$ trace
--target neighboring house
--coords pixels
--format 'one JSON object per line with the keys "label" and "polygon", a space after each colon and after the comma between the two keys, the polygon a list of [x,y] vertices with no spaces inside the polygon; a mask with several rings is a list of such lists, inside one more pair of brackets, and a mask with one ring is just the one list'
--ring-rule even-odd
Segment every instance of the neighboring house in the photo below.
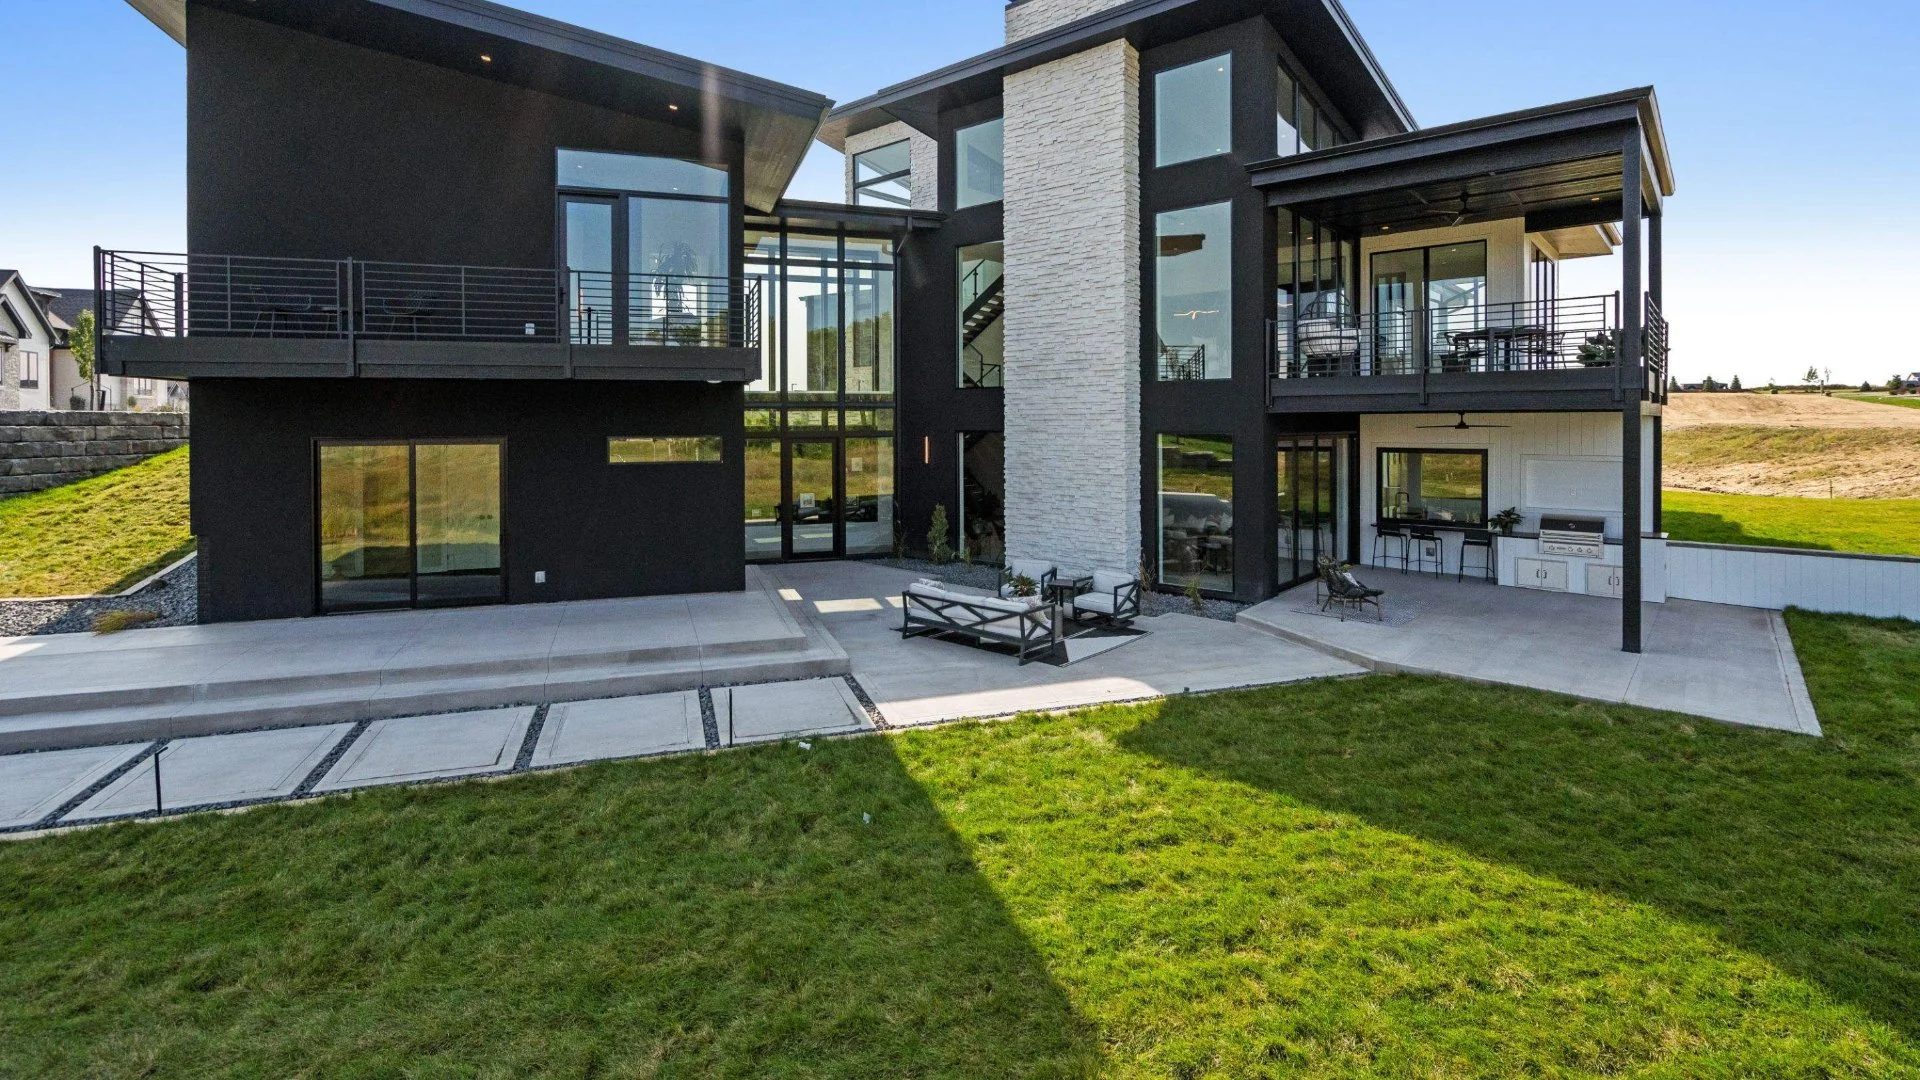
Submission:
{"label": "neighboring house", "polygon": [[[1659,462],[1667,380],[1660,213],[1674,187],[1655,95],[1647,88],[1420,130],[1336,0],[1022,0],[1006,8],[1007,45],[836,109],[818,95],[476,0],[259,6],[242,0],[129,0],[188,48],[188,255],[102,254],[108,373],[195,381],[194,485],[202,618],[216,620],[475,602],[524,602],[742,587],[746,561],[873,555],[920,546],[938,506],[970,552],[1151,571],[1161,587],[1257,601],[1311,576],[1317,557],[1397,563],[1407,529],[1452,568],[1498,510],[1516,507],[1521,526],[1493,555],[1502,583],[1661,599]],[[812,139],[846,153],[847,204],[789,201],[784,192]],[[1560,264],[1621,251],[1619,291],[1561,296]],[[1639,649],[1638,600],[1622,603],[1622,647]]]}
{"label": "neighboring house", "polygon": [[51,380],[50,370],[60,333],[35,294],[17,271],[0,269],[0,349],[4,350],[5,381],[0,381],[0,409],[43,410],[50,408]]}
{"label": "neighboring house", "polygon": [[[97,409],[109,411],[185,411],[188,399],[186,382],[141,377],[121,377],[97,372],[94,380],[83,380],[68,343],[68,335],[82,312],[91,310],[97,303],[93,286],[55,289],[32,289],[56,329],[57,339],[50,368],[52,383],[49,402],[54,409]],[[153,325],[141,294],[136,290],[123,290],[116,308],[124,332],[136,333]]]}

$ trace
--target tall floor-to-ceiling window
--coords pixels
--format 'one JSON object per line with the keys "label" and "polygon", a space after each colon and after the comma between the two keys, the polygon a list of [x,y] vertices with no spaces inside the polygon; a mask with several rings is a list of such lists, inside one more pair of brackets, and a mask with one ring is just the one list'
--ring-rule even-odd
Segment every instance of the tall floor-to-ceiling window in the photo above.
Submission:
{"label": "tall floor-to-ceiling window", "polygon": [[1158,437],[1159,540],[1159,581],[1166,586],[1196,586],[1210,592],[1231,592],[1234,587],[1233,442],[1230,437],[1217,435],[1163,434]]}
{"label": "tall floor-to-ceiling window", "polygon": [[1358,255],[1353,239],[1310,218],[1279,209],[1277,224],[1276,366],[1275,377],[1298,377],[1306,375],[1356,373],[1361,353],[1360,328],[1351,305],[1349,280]]}
{"label": "tall floor-to-ceiling window", "polygon": [[892,238],[787,228],[772,221],[745,231],[743,271],[750,286],[761,290],[763,371],[746,387],[746,491],[743,540],[749,561],[888,553],[894,547],[895,489],[896,286]]}
{"label": "tall floor-to-ceiling window", "polygon": [[1159,380],[1229,379],[1232,368],[1231,306],[1232,278],[1231,204],[1225,202],[1160,213],[1156,217],[1157,257],[1155,261],[1156,361]]}
{"label": "tall floor-to-ceiling window", "polygon": [[1000,240],[958,248],[957,298],[959,379],[961,387],[999,387],[1003,385],[1004,353],[1004,245]]}
{"label": "tall floor-to-ceiling window", "polygon": [[1463,336],[1482,329],[1485,320],[1487,287],[1487,242],[1472,242],[1375,253],[1371,261],[1375,361],[1387,372],[1414,372],[1431,365],[1444,369],[1459,362],[1473,343]]}

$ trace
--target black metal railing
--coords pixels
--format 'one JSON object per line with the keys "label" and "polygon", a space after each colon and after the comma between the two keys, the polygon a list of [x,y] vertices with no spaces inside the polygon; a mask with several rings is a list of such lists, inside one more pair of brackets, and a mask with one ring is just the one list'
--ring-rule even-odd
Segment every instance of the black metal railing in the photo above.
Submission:
{"label": "black metal railing", "polygon": [[115,336],[194,336],[469,341],[519,341],[589,345],[630,345],[758,348],[761,334],[761,290],[757,281],[683,275],[633,274],[616,281],[615,274],[542,269],[138,252],[99,251],[96,270],[103,334]]}
{"label": "black metal railing", "polygon": [[1272,375],[1276,378],[1395,375],[1552,370],[1616,366],[1621,323],[1620,296],[1614,295],[1380,312],[1313,311],[1277,323]]}
{"label": "black metal railing", "polygon": [[1201,380],[1207,378],[1205,348],[1204,344],[1188,346],[1170,346],[1162,344],[1158,348],[1158,377],[1160,381],[1178,381]]}
{"label": "black metal railing", "polygon": [[1644,356],[1645,387],[1647,400],[1663,403],[1667,398],[1669,362],[1669,325],[1657,301],[1650,295],[1645,299]]}

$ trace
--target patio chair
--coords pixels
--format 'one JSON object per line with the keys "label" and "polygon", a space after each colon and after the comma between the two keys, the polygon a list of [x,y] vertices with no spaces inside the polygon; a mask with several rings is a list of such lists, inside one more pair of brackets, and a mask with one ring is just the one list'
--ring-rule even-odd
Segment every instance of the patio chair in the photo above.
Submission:
{"label": "patio chair", "polygon": [[1094,569],[1090,589],[1074,597],[1070,602],[1070,613],[1076,621],[1101,621],[1114,626],[1126,626],[1141,614],[1140,583],[1134,575],[1123,571],[1107,569]]}
{"label": "patio chair", "polygon": [[1030,559],[1009,559],[1000,571],[997,592],[1001,598],[1013,598],[1013,580],[1023,575],[1034,582],[1036,597],[1047,597],[1058,573],[1055,565],[1044,560]]}
{"label": "patio chair", "polygon": [[1320,610],[1325,611],[1338,607],[1343,622],[1348,609],[1363,612],[1365,606],[1370,604],[1375,607],[1378,621],[1384,622],[1383,590],[1366,586],[1355,577],[1350,569],[1326,556],[1319,559],[1321,595]]}

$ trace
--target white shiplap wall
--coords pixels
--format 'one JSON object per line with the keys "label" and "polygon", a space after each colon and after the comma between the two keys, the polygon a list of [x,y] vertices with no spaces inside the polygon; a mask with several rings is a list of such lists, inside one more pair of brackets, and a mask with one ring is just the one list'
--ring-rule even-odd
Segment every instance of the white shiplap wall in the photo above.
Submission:
{"label": "white shiplap wall", "polygon": [[1818,611],[1920,620],[1920,559],[1852,555],[1824,552],[1671,542],[1667,546],[1668,589],[1673,598],[1778,610],[1793,606]]}

